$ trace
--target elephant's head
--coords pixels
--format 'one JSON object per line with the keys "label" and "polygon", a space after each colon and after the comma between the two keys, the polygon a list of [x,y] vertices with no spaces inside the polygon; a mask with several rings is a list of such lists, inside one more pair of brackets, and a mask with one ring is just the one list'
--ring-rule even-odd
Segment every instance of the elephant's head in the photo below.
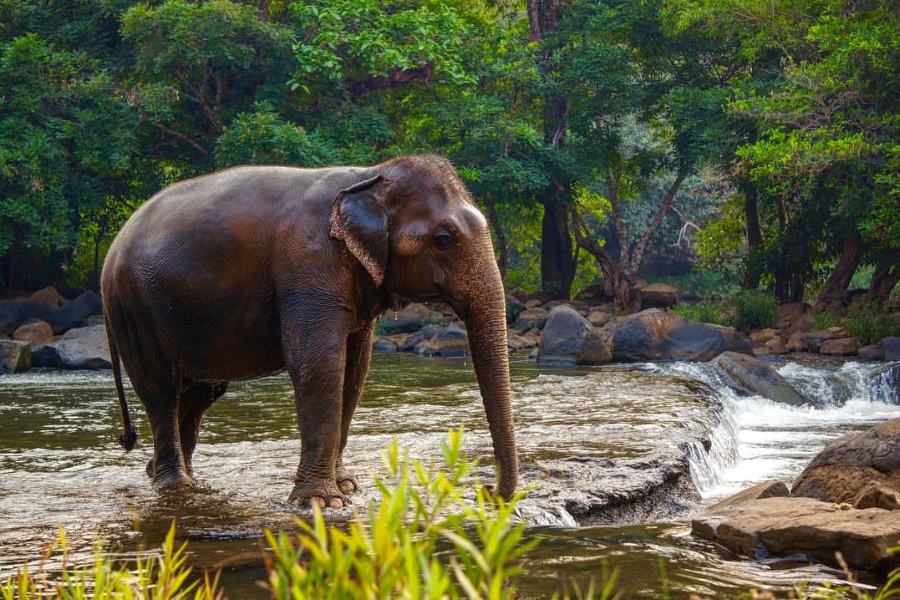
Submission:
{"label": "elephant's head", "polygon": [[492,437],[499,473],[499,493],[507,498],[515,491],[518,469],[510,390],[504,292],[486,221],[450,163],[437,156],[413,156],[399,158],[374,167],[368,178],[340,192],[335,201],[331,219],[331,237],[343,240],[383,293],[400,303],[417,300],[440,299],[448,302],[466,323],[471,351]]}

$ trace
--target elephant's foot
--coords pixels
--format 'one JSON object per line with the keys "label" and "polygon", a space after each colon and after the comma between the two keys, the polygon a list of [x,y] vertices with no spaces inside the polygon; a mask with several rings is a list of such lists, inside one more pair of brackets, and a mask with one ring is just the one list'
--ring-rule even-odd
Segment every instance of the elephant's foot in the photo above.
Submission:
{"label": "elephant's foot", "polygon": [[153,484],[157,491],[173,491],[189,489],[197,486],[197,484],[193,477],[183,473],[170,474],[154,477]]}
{"label": "elephant's foot", "polygon": [[342,508],[351,504],[350,500],[334,482],[324,481],[304,481],[296,483],[288,499],[290,503],[302,508],[317,506],[321,508]]}
{"label": "elephant's foot", "polygon": [[[148,461],[145,470],[148,477],[152,480],[154,479],[154,474],[155,470],[154,465],[154,459],[151,457]],[[193,473],[191,465],[186,465],[187,477],[193,481]]]}
{"label": "elephant's foot", "polygon": [[336,482],[338,487],[343,493],[348,494],[359,490],[360,486],[358,481],[346,468],[341,465],[339,465],[336,470]]}

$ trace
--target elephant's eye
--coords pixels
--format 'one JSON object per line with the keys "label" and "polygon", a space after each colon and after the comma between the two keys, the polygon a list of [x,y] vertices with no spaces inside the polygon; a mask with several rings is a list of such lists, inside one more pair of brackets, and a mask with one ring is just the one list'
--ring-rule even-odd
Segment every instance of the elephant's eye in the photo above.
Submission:
{"label": "elephant's eye", "polygon": [[433,236],[433,240],[435,245],[441,250],[447,250],[453,243],[453,237],[450,232],[442,229],[436,232]]}

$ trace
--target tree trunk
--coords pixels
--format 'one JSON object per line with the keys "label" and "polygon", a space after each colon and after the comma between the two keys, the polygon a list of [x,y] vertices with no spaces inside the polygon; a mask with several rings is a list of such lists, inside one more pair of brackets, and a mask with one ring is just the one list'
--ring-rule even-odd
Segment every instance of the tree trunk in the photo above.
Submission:
{"label": "tree trunk", "polygon": [[894,256],[890,259],[879,264],[874,271],[867,295],[867,300],[874,303],[881,303],[888,300],[893,289],[900,280],[900,264],[898,256]]}
{"label": "tree trunk", "polygon": [[762,274],[758,256],[762,249],[762,237],[758,213],[758,199],[756,189],[748,183],[742,186],[745,200],[744,204],[746,220],[746,233],[748,244],[748,258],[744,278],[743,287],[747,289],[755,289],[759,286],[759,282]]}
{"label": "tree trunk", "polygon": [[544,210],[542,221],[541,276],[542,290],[555,298],[568,299],[575,271],[575,263],[572,238],[569,226],[566,209],[558,198],[552,197],[543,202]]}
{"label": "tree trunk", "polygon": [[[568,221],[568,185],[551,176],[551,182],[543,197],[544,216],[542,222],[541,269],[542,290],[553,297],[568,299],[575,270],[574,249]],[[537,66],[551,80],[554,76],[555,68],[553,62],[555,48],[546,43],[546,36],[553,33],[558,27],[560,18],[560,0],[526,0],[526,9],[529,21],[531,39],[542,46]],[[564,144],[566,133],[567,99],[563,94],[544,97],[542,115],[545,144],[551,149],[558,148]]]}
{"label": "tree trunk", "polygon": [[823,290],[818,299],[817,305],[821,307],[831,302],[842,300],[859,263],[861,256],[861,242],[859,234],[854,225],[847,229],[843,242],[842,251],[838,261],[826,282]]}

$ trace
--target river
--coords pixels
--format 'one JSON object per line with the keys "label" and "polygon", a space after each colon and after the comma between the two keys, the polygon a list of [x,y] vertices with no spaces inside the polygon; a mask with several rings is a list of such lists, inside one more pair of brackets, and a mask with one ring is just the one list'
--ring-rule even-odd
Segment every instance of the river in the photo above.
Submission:
{"label": "river", "polygon": [[[814,406],[796,408],[737,394],[722,383],[710,365],[689,363],[618,365],[589,369],[543,369],[526,360],[512,363],[512,377],[524,478],[537,483],[536,493],[522,507],[542,543],[531,555],[518,585],[525,597],[543,597],[559,589],[562,578],[583,582],[600,575],[603,565],[620,568],[619,589],[628,597],[656,597],[661,592],[660,562],[674,595],[733,593],[753,586],[785,591],[799,582],[841,581],[841,574],[829,568],[781,560],[761,563],[730,557],[689,536],[689,515],[711,502],[766,478],[790,481],[826,443],[843,434],[900,415],[896,388],[874,377],[883,364],[783,361],[778,370],[813,401]],[[142,426],[139,447],[126,455],[116,443],[120,422],[110,372],[36,371],[0,377],[0,578],[6,578],[27,562],[34,563],[62,525],[71,546],[70,562],[89,562],[100,539],[111,553],[123,555],[158,544],[173,518],[190,545],[192,563],[202,569],[229,559],[222,578],[230,597],[265,597],[255,582],[264,577],[259,555],[261,527],[291,528],[295,514],[285,502],[299,455],[291,388],[285,375],[235,384],[207,415],[194,464],[201,488],[183,495],[155,495],[143,470],[152,449],[139,405],[132,395],[132,409]],[[345,461],[360,478],[365,491],[353,498],[358,505],[372,495],[372,477],[381,472],[380,450],[394,437],[416,458],[435,460],[447,428],[465,425],[465,451],[489,461],[490,442],[471,365],[464,359],[431,359],[383,353],[375,357],[363,400],[355,418]],[[604,502],[655,485],[653,477],[677,472],[682,463],[686,474],[667,497],[654,497],[622,514],[605,511]]]}

